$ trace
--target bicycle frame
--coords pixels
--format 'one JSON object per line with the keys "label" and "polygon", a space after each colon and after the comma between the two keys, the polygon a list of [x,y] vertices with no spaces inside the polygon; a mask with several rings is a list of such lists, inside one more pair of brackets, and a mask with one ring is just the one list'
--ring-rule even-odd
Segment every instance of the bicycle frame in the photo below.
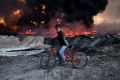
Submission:
{"label": "bicycle frame", "polygon": [[[83,53],[78,50],[69,50],[71,49],[67,50],[64,52],[65,56],[65,60],[68,62],[72,63],[73,67],[77,68],[78,69],[82,68],[86,66],[88,60],[85,54],[86,53]],[[59,60],[55,57],[57,56],[56,52],[57,54],[57,49],[55,48],[50,48],[46,50],[48,53],[47,55],[43,55],[41,59],[41,68],[46,69],[51,69],[57,64],[57,60]]]}
{"label": "bicycle frame", "polygon": [[[68,62],[74,62],[72,61],[76,62],[80,62],[80,58],[74,59],[73,58],[73,54],[71,54],[78,51],[76,50],[69,50],[64,52],[65,56],[65,60]],[[52,48],[49,50],[50,52],[49,56],[53,56],[56,55],[57,51],[57,49],[56,48]]]}
{"label": "bicycle frame", "polygon": [[75,50],[69,50],[64,53],[65,55],[65,60],[69,62],[80,62],[80,58],[78,59],[73,59],[73,54],[71,54],[77,51]]}

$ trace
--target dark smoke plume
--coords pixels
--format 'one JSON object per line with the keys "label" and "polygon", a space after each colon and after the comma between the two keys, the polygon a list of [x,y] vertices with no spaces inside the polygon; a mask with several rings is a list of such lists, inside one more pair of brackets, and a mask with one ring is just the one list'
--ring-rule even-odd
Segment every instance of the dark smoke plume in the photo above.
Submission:
{"label": "dark smoke plume", "polygon": [[[106,6],[107,6],[108,2],[107,0],[46,0],[43,2],[42,2],[43,0],[42,1],[38,0],[38,2],[35,0],[32,2],[37,2],[33,5],[36,6],[34,5],[39,5],[38,3],[45,3],[47,7],[46,12],[48,14],[44,15],[48,17],[44,18],[47,22],[48,21],[53,17],[55,17],[54,15],[58,12],[64,13],[65,14],[64,19],[69,22],[72,22],[81,20],[85,23],[87,27],[91,27],[91,26],[93,23],[94,22],[92,17],[95,15],[97,15],[97,13],[99,13],[105,10]],[[35,12],[34,10],[33,12]]]}
{"label": "dark smoke plume", "polygon": [[[19,0],[0,0],[0,15],[4,15],[5,13],[5,15],[9,14],[9,12],[13,9],[20,7],[20,8],[24,9],[24,14],[18,21],[19,24],[24,24],[28,23],[28,25],[31,20],[35,21],[39,23],[41,21],[45,21],[47,23],[53,18],[55,17],[57,12],[64,13],[64,17],[63,17],[65,21],[71,22],[78,21],[83,21],[84,25],[85,23],[87,27],[92,27],[90,26],[94,23],[93,18],[93,16],[96,15],[101,12],[104,11],[108,3],[108,0],[24,0],[26,3],[24,5],[21,3],[19,3]],[[45,4],[46,6],[46,7],[45,13],[47,14],[42,14],[41,11],[42,11],[41,8],[41,4]]]}

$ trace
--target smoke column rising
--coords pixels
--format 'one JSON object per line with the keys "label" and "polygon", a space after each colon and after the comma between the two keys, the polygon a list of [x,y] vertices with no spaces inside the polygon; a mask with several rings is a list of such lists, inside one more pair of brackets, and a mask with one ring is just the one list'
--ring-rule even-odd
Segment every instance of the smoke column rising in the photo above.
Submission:
{"label": "smoke column rising", "polygon": [[[21,18],[20,22],[18,23],[23,23],[25,21],[29,21],[31,19],[38,21],[39,20],[45,20],[47,24],[51,19],[52,18],[54,18],[57,12],[60,12],[65,14],[64,19],[69,22],[72,22],[82,20],[86,26],[87,27],[91,27],[91,25],[92,25],[94,21],[93,21],[92,17],[105,10],[106,6],[107,6],[108,2],[107,0],[1,0],[0,3],[0,15],[7,17],[9,17],[10,12],[17,8],[23,9],[24,13],[24,14]],[[43,3],[45,4],[47,8],[46,9],[46,13],[43,18],[41,12],[41,7],[40,7]],[[27,20],[25,20],[26,19],[27,17]],[[23,19],[23,22],[22,21]]]}

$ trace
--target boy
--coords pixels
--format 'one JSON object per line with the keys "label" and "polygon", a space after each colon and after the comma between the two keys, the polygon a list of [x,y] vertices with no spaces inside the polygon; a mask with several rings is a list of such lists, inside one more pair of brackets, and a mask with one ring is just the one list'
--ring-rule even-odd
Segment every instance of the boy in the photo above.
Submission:
{"label": "boy", "polygon": [[63,34],[61,25],[57,24],[55,27],[58,35],[57,38],[60,44],[60,47],[57,54],[59,58],[60,62],[60,64],[65,64],[66,62],[64,53],[66,49],[69,45],[68,42],[65,37],[64,32]]}

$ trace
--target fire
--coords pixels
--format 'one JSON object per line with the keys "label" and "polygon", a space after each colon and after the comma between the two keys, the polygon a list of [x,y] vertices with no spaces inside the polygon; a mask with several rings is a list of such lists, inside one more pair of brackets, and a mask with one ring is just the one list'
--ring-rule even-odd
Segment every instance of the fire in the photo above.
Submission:
{"label": "fire", "polygon": [[82,32],[82,34],[89,35],[87,34],[92,34],[92,32],[91,32],[85,31],[87,32]]}
{"label": "fire", "polygon": [[65,21],[61,18],[57,17],[57,18],[52,19],[50,23],[49,24],[49,34],[46,32],[42,32],[47,34],[45,37],[49,37],[50,36],[46,36],[49,35],[53,37],[56,37],[57,35],[55,27],[56,23],[57,25],[60,20],[59,19],[63,20],[62,21],[61,26],[62,24],[62,30],[65,34],[66,36],[70,37],[77,36],[85,34],[85,35],[96,34],[96,28],[94,24],[93,27],[88,29],[87,27],[86,29],[86,25],[82,22],[77,22],[69,23],[63,22]]}
{"label": "fire", "polygon": [[67,27],[63,28],[63,32],[64,32],[66,36],[71,37],[80,35],[84,35],[95,34],[96,32],[97,31],[93,29],[91,30],[86,30],[88,29],[84,30],[81,30],[80,27],[75,28],[74,30],[70,28],[65,28]]}
{"label": "fire", "polygon": [[77,22],[75,26],[70,25],[66,27],[63,27],[63,32],[64,32],[66,36],[73,37],[74,36],[85,35],[96,34],[96,28],[92,27],[94,28],[89,28],[89,29],[84,27],[84,25],[80,25],[78,24],[77,26]]}
{"label": "fire", "polygon": [[[73,23],[61,23],[62,27],[62,31],[63,31],[66,37],[72,37],[81,35],[85,34],[83,35],[88,35],[95,34],[96,33],[96,29],[94,28],[89,28],[89,29],[84,26],[87,26],[79,22],[75,22]],[[42,27],[38,27],[37,29],[32,27],[31,28],[33,29],[28,29],[25,31],[21,33],[23,34],[38,35],[42,36],[46,38],[52,38],[57,36],[57,31],[56,33],[55,25],[57,24],[57,20],[58,22],[63,19],[57,17],[53,19],[52,18],[51,23],[50,21],[47,29]],[[31,21],[31,23],[36,23],[33,21]],[[41,20],[41,23],[44,23],[44,21],[42,22]]]}
{"label": "fire", "polygon": [[32,29],[29,29],[24,32],[20,32],[19,34],[23,34],[30,35],[36,35],[37,33],[32,31]]}
{"label": "fire", "polygon": [[64,28],[63,30],[66,36],[73,36],[74,34],[74,32],[69,28]]}
{"label": "fire", "polygon": [[46,5],[43,4],[42,6],[42,10],[45,10],[46,9]]}
{"label": "fire", "polygon": [[45,14],[46,5],[44,4],[42,4],[42,13]]}
{"label": "fire", "polygon": [[18,2],[25,4],[26,2],[26,0],[18,0]]}
{"label": "fire", "polygon": [[12,13],[16,16],[20,15],[20,14],[23,12],[19,9],[16,10]]}
{"label": "fire", "polygon": [[35,32],[34,32],[30,29],[29,29],[24,33],[29,34],[35,34]]}
{"label": "fire", "polygon": [[[92,31],[86,30],[82,31],[82,30],[76,28],[76,30],[70,29],[72,28],[65,27],[62,29],[65,34],[66,37],[72,37],[82,35],[84,34],[85,35],[95,34],[96,31],[94,30],[90,30]],[[50,28],[47,32],[44,28],[41,33],[43,34],[39,34],[39,33],[34,31],[31,29],[29,29],[24,32],[20,32],[19,34],[32,35],[40,35],[46,38],[53,38],[57,36],[56,30],[52,28],[51,29]]]}
{"label": "fire", "polygon": [[11,28],[12,30],[17,31],[17,29],[20,27],[17,25],[12,25]]}
{"label": "fire", "polygon": [[0,24],[4,25],[5,27],[6,24],[5,19],[2,17],[0,17]]}
{"label": "fire", "polygon": [[41,24],[44,24],[45,22],[46,21],[41,21]]}
{"label": "fire", "polygon": [[39,23],[34,21],[30,21],[36,28],[39,24]]}
{"label": "fire", "polygon": [[12,12],[10,15],[12,18],[20,18],[22,16],[23,12],[21,9],[17,9],[13,11]]}
{"label": "fire", "polygon": [[75,32],[71,30],[67,31],[64,31],[65,35],[68,37],[72,37],[82,35],[87,35],[94,34],[94,32],[90,31],[83,31]]}
{"label": "fire", "polygon": [[57,24],[61,24],[62,20],[59,18],[57,18]]}

